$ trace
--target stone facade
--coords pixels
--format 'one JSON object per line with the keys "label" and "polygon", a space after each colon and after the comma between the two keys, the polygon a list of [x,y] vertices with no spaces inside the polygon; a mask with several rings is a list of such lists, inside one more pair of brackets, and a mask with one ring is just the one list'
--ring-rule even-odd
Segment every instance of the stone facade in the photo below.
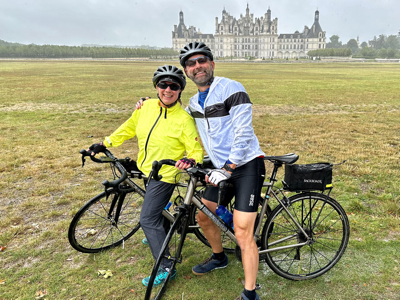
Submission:
{"label": "stone facade", "polygon": [[307,51],[326,48],[326,34],[322,29],[319,23],[319,10],[315,12],[314,22],[311,28],[305,26],[302,33],[298,32],[286,34],[278,34],[278,18],[272,19],[270,8],[264,16],[256,18],[250,13],[248,4],[247,3],[246,14],[237,19],[232,16],[224,9],[222,12],[222,18],[220,23],[217,16],[215,19],[215,34],[203,34],[193,26],[187,28],[184,23],[183,12],[179,12],[180,20],[179,25],[175,25],[172,33],[173,49],[179,51],[186,43],[194,41],[201,41],[207,44],[211,49],[215,57],[235,57],[239,58],[248,57],[252,57],[268,59],[273,58],[292,58],[307,57]]}

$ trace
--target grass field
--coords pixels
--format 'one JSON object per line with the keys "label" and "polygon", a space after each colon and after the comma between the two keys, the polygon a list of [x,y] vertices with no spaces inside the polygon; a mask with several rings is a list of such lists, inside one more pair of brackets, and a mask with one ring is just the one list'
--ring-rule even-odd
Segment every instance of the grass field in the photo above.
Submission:
{"label": "grass field", "polygon": [[[149,249],[140,243],[143,233],[138,233],[122,247],[97,255],[80,254],[71,248],[67,239],[67,230],[72,217],[85,202],[102,190],[101,182],[111,176],[108,168],[90,162],[82,169],[79,150],[101,140],[129,117],[138,98],[142,96],[157,97],[151,82],[152,72],[164,62],[58,61],[0,61],[0,299],[33,299],[47,293],[44,299],[143,299],[145,290],[140,279],[150,274],[152,259]],[[317,279],[301,282],[288,281],[276,275],[264,264],[260,264],[258,282],[262,285],[260,299],[400,299],[400,289],[400,83],[400,64],[359,63],[353,64],[306,63],[302,64],[244,64],[216,63],[216,75],[238,80],[245,86],[253,103],[253,126],[263,149],[269,156],[294,152],[300,155],[299,163],[327,161],[334,163],[347,162],[334,168],[334,188],[332,194],[347,211],[351,226],[351,239],[345,255],[332,270]],[[235,299],[242,289],[243,272],[241,264],[230,254],[230,267],[199,278],[191,273],[192,266],[205,259],[211,252],[192,236],[185,245],[183,263],[178,266],[178,277],[169,287],[164,299]],[[118,156],[136,157],[136,142],[132,139],[113,151]],[[196,90],[190,81],[183,95],[184,104]],[[107,279],[97,276],[97,270],[110,269],[114,275]]]}

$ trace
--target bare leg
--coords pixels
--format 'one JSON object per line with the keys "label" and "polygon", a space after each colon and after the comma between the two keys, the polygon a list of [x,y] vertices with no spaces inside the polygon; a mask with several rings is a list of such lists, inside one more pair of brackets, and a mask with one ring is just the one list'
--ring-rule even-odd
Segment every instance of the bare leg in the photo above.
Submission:
{"label": "bare leg", "polygon": [[[207,216],[200,211],[197,216],[197,221],[200,226],[202,229],[205,236],[210,244],[212,249],[214,253],[219,253],[223,252],[223,248],[221,238],[221,232],[218,226],[213,223]],[[217,205],[218,204],[204,199],[202,199],[202,202],[214,213],[215,213]]]}
{"label": "bare leg", "polygon": [[254,290],[258,271],[259,259],[258,249],[254,239],[254,226],[257,214],[256,212],[252,213],[248,212],[242,212],[235,209],[233,217],[235,235],[241,249],[241,253],[245,278],[245,289],[250,290]]}

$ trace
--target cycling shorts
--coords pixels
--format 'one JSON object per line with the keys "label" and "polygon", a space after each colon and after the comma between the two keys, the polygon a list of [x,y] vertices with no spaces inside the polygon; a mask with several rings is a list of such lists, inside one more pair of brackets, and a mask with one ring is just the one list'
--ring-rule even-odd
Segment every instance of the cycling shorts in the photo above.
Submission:
{"label": "cycling shorts", "polygon": [[[234,185],[227,187],[224,199],[221,204],[225,206],[235,197],[235,203],[234,208],[239,211],[246,212],[257,212],[261,196],[261,191],[265,177],[265,167],[263,158],[258,157],[247,163],[246,164],[235,169],[227,183]],[[218,197],[219,187],[210,186],[204,192],[203,198],[209,201],[217,203],[218,201]]]}

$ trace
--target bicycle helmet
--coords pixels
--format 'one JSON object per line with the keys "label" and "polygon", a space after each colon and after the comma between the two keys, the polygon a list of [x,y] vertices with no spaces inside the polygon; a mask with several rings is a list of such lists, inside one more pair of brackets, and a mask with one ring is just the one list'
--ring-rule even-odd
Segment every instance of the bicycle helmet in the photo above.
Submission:
{"label": "bicycle helmet", "polygon": [[203,54],[208,57],[209,57],[212,62],[213,60],[213,56],[210,48],[207,46],[202,42],[200,42],[195,41],[187,44],[180,50],[179,60],[183,68],[185,68],[186,61],[192,56],[196,54]]}
{"label": "bicycle helmet", "polygon": [[161,66],[154,72],[153,79],[152,79],[154,87],[156,87],[157,83],[162,79],[164,81],[169,81],[178,83],[181,87],[182,92],[183,91],[186,85],[186,79],[185,75],[182,70],[174,66],[170,65],[163,65],[165,66]]}

